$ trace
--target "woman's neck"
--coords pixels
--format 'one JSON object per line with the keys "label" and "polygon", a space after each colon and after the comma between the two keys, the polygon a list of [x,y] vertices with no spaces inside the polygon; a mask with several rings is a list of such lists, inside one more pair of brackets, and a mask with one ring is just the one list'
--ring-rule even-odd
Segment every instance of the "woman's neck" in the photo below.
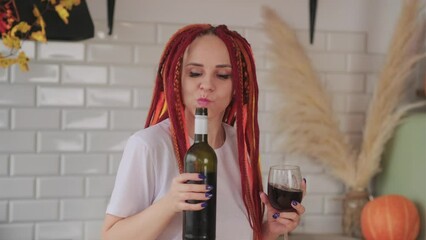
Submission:
{"label": "woman's neck", "polygon": [[222,122],[217,123],[217,121],[215,125],[217,126],[211,126],[215,124],[209,121],[208,133],[208,142],[213,149],[216,149],[220,147],[224,144],[226,136],[225,133],[224,129],[222,125]]}

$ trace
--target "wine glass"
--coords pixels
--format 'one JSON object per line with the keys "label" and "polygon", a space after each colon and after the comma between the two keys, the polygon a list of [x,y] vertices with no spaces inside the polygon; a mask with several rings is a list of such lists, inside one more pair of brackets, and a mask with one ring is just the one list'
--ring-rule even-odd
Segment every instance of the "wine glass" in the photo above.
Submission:
{"label": "wine glass", "polygon": [[[292,207],[291,202],[294,201],[301,202],[303,196],[302,183],[302,179],[301,172],[299,166],[291,165],[276,165],[270,167],[269,171],[268,180],[268,196],[270,203],[272,207],[281,212],[297,211]],[[284,235],[284,240],[288,240],[288,235],[286,232]]]}

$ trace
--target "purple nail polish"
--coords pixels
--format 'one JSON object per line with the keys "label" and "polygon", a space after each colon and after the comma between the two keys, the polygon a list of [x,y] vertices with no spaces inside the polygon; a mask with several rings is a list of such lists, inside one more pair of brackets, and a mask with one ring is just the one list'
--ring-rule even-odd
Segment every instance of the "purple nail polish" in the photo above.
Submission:
{"label": "purple nail polish", "polygon": [[298,202],[293,200],[291,203],[293,206],[297,206]]}
{"label": "purple nail polish", "polygon": [[198,177],[199,177],[199,178],[204,180],[206,177],[203,173],[200,173]]}
{"label": "purple nail polish", "polygon": [[205,208],[207,206],[207,202],[203,202],[201,205],[201,207]]}
{"label": "purple nail polish", "polygon": [[208,192],[206,194],[205,192],[205,196],[208,198],[211,198],[213,194]]}
{"label": "purple nail polish", "polygon": [[277,219],[280,215],[280,213],[276,212],[278,213],[274,213],[272,217],[275,219]]}
{"label": "purple nail polish", "polygon": [[206,188],[209,192],[210,191],[213,189],[213,186],[209,185],[207,185]]}

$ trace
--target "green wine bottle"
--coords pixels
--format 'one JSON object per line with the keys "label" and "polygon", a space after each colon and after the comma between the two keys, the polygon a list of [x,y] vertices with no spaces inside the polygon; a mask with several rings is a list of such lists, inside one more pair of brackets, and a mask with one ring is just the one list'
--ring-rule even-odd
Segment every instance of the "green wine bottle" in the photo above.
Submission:
{"label": "green wine bottle", "polygon": [[[188,181],[188,183],[205,184],[214,188],[210,191],[212,197],[206,201],[207,205],[205,208],[199,211],[184,211],[183,216],[183,240],[214,240],[216,235],[216,216],[217,164],[217,157],[212,147],[208,143],[208,131],[207,108],[197,108],[195,114],[194,143],[188,150],[184,159],[184,171],[188,173],[202,173],[206,178],[201,181]],[[189,200],[188,203],[199,203],[202,201]]]}

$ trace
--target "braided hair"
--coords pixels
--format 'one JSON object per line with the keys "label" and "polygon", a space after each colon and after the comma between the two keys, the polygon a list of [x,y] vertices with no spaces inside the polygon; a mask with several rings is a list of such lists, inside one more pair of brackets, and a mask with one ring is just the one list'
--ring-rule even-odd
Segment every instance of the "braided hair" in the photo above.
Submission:
{"label": "braided hair", "polygon": [[145,128],[169,118],[171,126],[171,133],[174,149],[179,170],[182,174],[185,154],[189,147],[189,143],[184,114],[184,105],[182,100],[181,81],[182,61],[185,51],[195,38],[208,34],[214,34],[224,42],[228,51],[232,68],[232,76],[234,95],[224,114],[223,121],[231,126],[236,125],[238,148],[238,158],[241,176],[242,194],[243,200],[248,213],[248,219],[253,230],[255,240],[261,239],[261,231],[264,208],[260,200],[259,194],[262,190],[262,182],[259,161],[259,130],[257,117],[258,107],[258,88],[255,70],[255,64],[250,44],[241,35],[234,31],[230,31],[225,25],[214,26],[207,24],[193,24],[178,30],[167,43],[161,58],[157,72],[153,98],[146,122]]}

